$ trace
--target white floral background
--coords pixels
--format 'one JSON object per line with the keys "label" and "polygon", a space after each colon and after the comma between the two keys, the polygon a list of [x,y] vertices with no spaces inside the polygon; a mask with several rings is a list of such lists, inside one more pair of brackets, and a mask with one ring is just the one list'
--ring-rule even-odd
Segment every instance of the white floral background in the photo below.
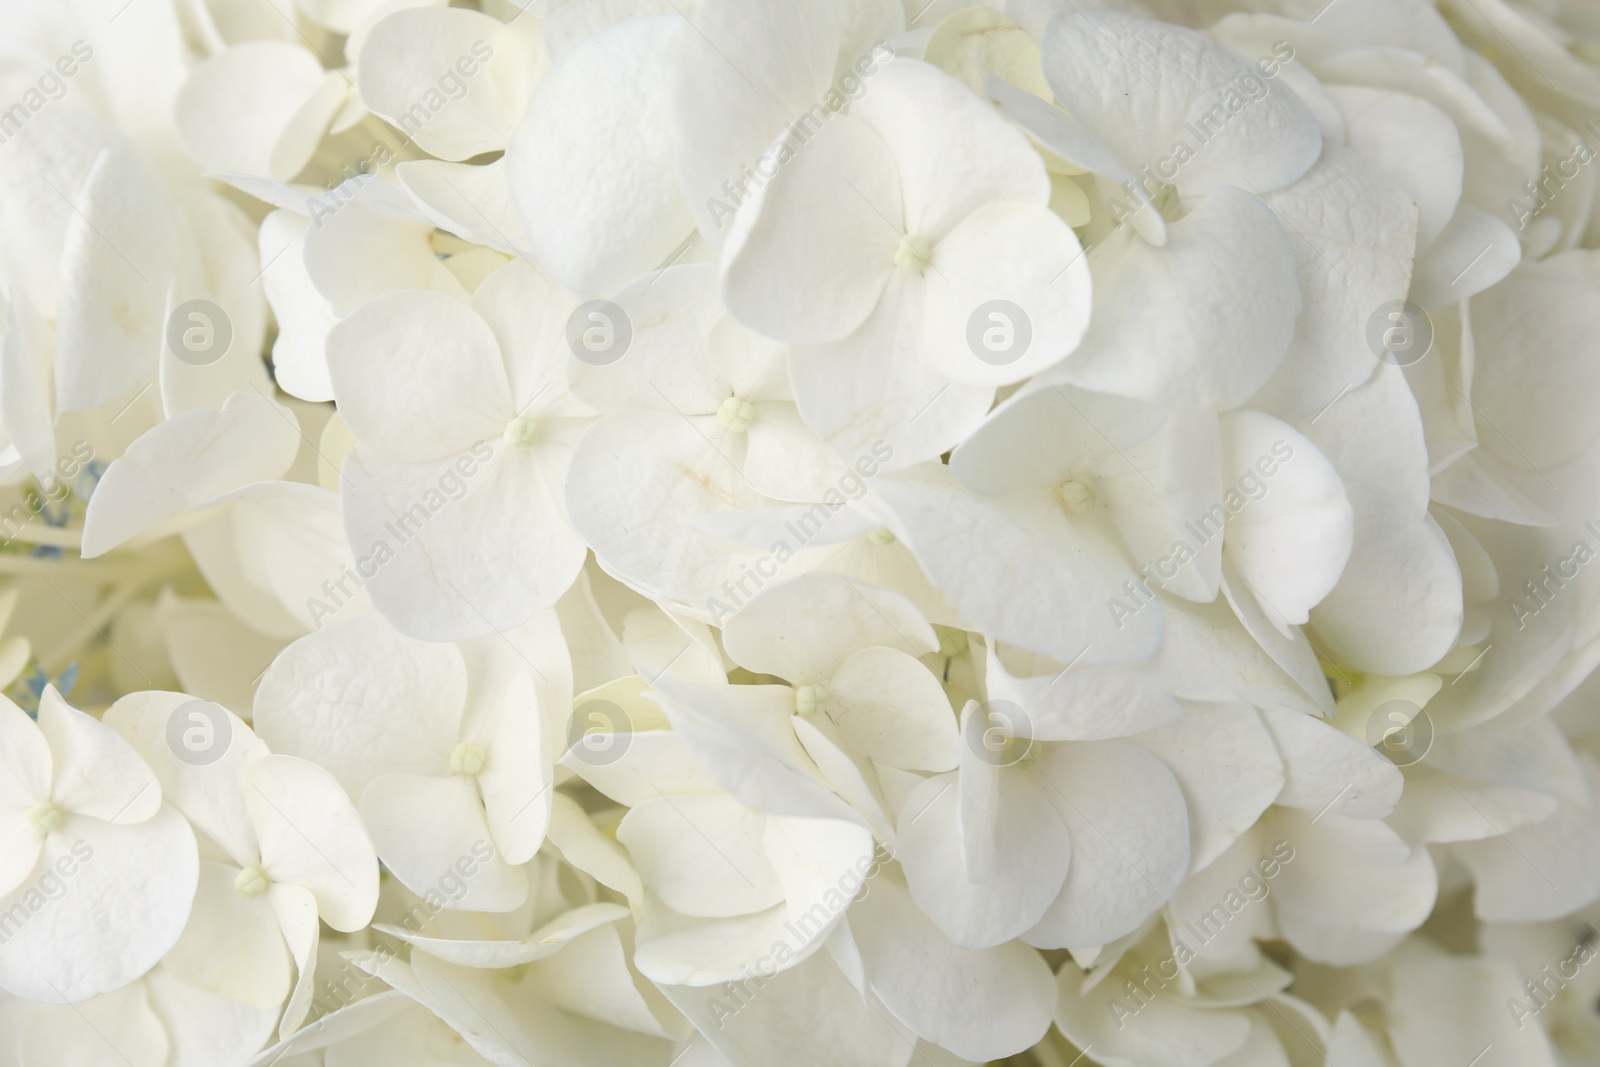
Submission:
{"label": "white floral background", "polygon": [[1600,6],[1575,0],[571,0],[0,0],[0,1067],[1075,1067],[1595,1067],[1600,1061],[1600,550]]}

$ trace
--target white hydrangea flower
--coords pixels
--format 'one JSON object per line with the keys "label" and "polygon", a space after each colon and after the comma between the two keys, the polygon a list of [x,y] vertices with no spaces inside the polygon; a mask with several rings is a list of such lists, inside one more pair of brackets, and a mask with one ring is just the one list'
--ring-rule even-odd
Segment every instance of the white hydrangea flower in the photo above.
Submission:
{"label": "white hydrangea flower", "polygon": [[[313,761],[329,769],[357,804],[384,865],[419,894],[478,840],[492,844],[482,870],[459,905],[482,911],[511,911],[525,899],[529,887],[521,867],[541,845],[550,813],[555,738],[560,738],[571,696],[570,669],[551,618],[541,616],[522,630],[460,645],[424,643],[401,635],[380,616],[367,615],[329,626],[294,643],[276,660],[256,691],[254,726],[275,751]],[[361,693],[347,690],[354,677],[365,677]]]}
{"label": "white hydrangea flower", "polygon": [[368,590],[378,608],[411,635],[437,640],[477,636],[520,625],[554,602],[573,581],[584,558],[584,545],[568,526],[561,491],[575,442],[590,420],[589,409],[570,394],[565,380],[566,324],[578,304],[525,261],[504,266],[481,285],[470,304],[439,294],[397,291],[364,305],[329,332],[329,369],[342,414],[357,444],[341,472],[341,497],[352,555],[372,561]]}
{"label": "white hydrangea flower", "polygon": [[[1227,408],[1239,405],[1269,379],[1289,347],[1301,301],[1289,235],[1262,197],[1292,184],[1317,161],[1322,137],[1314,117],[1293,93],[1262,80],[1257,70],[1236,54],[1192,31],[1115,12],[1065,10],[1051,20],[1044,39],[1043,71],[1070,117],[1014,90],[1002,96],[1050,150],[1123,186],[1134,203],[1118,205],[1130,224],[1099,245],[1092,325],[1079,352],[1060,369],[1063,379],[1087,388],[1175,405]],[[1155,77],[1164,82],[1160,95],[1143,91]]]}
{"label": "white hydrangea flower", "polygon": [[[1076,236],[1047,208],[1049,184],[1043,165],[1026,140],[963,86],[928,64],[895,59],[875,74],[870,91],[844,116],[835,118],[809,141],[791,148],[792,159],[740,209],[722,254],[723,297],[734,317],[769,336],[794,344],[792,377],[802,418],[844,455],[857,454],[881,438],[895,448],[894,465],[905,466],[943,453],[974,427],[993,399],[995,387],[1020,380],[1060,360],[1076,346],[1088,322],[1089,271]],[[1002,330],[992,345],[983,340],[984,330]]]}
{"label": "white hydrangea flower", "polygon": [[[130,741],[156,770],[166,796],[223,854],[202,861],[202,895],[228,890],[249,904],[231,906],[236,920],[255,932],[274,923],[237,915],[241,907],[269,913],[295,963],[296,980],[280,1025],[283,1035],[299,1028],[309,1007],[320,922],[345,933],[361,929],[370,921],[378,898],[378,861],[365,828],[339,782],[326,770],[313,762],[270,752],[248,726],[216,704],[196,711],[196,701],[184,694],[151,692],[128,695],[106,712],[107,723]],[[172,746],[173,720],[186,730],[205,728],[216,731],[209,744],[227,746],[218,759],[196,764],[187,746]],[[270,944],[251,946],[258,955],[270,954]]]}
{"label": "white hydrangea flower", "polygon": [[[0,904],[11,930],[0,954],[0,989],[38,1001],[70,1004],[116,990],[144,974],[168,952],[184,929],[195,892],[199,861],[193,832],[178,811],[166,801],[156,776],[128,743],[106,725],[67,704],[51,686],[40,697],[37,723],[8,699],[0,700],[0,722],[6,734],[3,755],[5,861]],[[56,890],[66,878],[72,883],[66,892]]]}
{"label": "white hydrangea flower", "polygon": [[1597,1060],[1600,747],[1600,438],[1594,353],[1600,290],[1600,22],[1570,0],[1213,0],[1086,9],[1056,0],[488,0],[456,7],[435,0],[20,0],[0,7],[0,979],[0,1067],[363,1067],[367,1064],[940,1067],[1002,1061],[1025,1067],[1571,1067]]}

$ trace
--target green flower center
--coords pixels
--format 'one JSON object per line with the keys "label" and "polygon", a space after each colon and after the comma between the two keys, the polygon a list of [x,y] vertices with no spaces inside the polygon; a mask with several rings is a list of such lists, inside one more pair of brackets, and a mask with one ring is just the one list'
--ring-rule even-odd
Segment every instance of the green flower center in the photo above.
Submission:
{"label": "green flower center", "polygon": [[486,751],[482,746],[471,742],[461,742],[453,750],[450,757],[450,766],[453,773],[469,776],[476,776],[482,769],[486,760]]}

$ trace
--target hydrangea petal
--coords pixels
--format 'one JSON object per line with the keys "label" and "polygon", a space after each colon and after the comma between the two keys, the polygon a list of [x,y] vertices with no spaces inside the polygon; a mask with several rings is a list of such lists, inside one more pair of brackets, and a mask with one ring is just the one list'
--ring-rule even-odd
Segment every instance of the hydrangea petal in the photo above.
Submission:
{"label": "hydrangea petal", "polygon": [[693,219],[676,186],[672,168],[671,120],[665,89],[665,53],[680,20],[672,15],[630,19],[597,33],[561,56],[533,93],[522,123],[507,147],[507,165],[516,201],[537,257],[567,289],[586,296],[611,292],[638,274],[658,266],[693,229]]}
{"label": "hydrangea petal", "polygon": [[[127,985],[153,967],[179,939],[190,912],[198,877],[198,859],[194,834],[177,810],[165,805],[152,816],[132,825],[114,825],[84,816],[69,816],[59,831],[48,836],[39,869],[56,867],[69,857],[77,862],[70,892],[37,908],[29,906],[32,917],[0,949],[0,987],[16,995],[51,1003],[76,1003]],[[0,901],[0,913],[9,913],[37,890],[29,882]]]}
{"label": "hydrangea petal", "polygon": [[1045,752],[1040,761],[1041,792],[1055,805],[1073,838],[1074,858],[1062,891],[1038,923],[1023,936],[1030,944],[1088,949],[1131,933],[1172,894],[1190,867],[1190,844],[1186,804],[1175,777],[1159,759],[1135,745],[1116,740],[1069,744]]}
{"label": "hydrangea petal", "polygon": [[1014,1054],[1035,1044],[1048,1030],[1055,995],[1049,968],[1035,951],[1014,940],[993,948],[967,949],[954,946],[914,904],[908,891],[886,876],[855,906],[851,926],[874,991],[890,1011],[919,1034],[965,1058],[981,1062]]}

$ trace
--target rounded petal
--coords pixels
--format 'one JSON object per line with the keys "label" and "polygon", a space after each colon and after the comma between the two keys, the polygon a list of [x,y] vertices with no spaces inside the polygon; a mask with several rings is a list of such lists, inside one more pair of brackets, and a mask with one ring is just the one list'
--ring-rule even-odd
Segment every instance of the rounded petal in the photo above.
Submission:
{"label": "rounded petal", "polygon": [[1016,941],[985,949],[963,949],[952,944],[913,902],[908,891],[883,875],[851,912],[851,927],[873,990],[893,1014],[920,1035],[969,1060],[984,1062],[1016,1054],[1038,1042],[1048,1029],[1055,991],[1049,969],[1037,952]]}
{"label": "rounded petal", "polygon": [[894,155],[878,134],[852,117],[838,116],[795,153],[793,159],[741,206],[721,255],[722,297],[733,317],[765,335],[791,343],[817,343],[841,340],[862,325],[878,304],[893,270],[896,250],[905,234],[905,210]]}
{"label": "rounded petal", "polygon": [[[1226,1057],[1246,1041],[1252,1025],[1241,1013],[1200,1009],[1185,1003],[1184,998],[1155,994],[1148,1002],[1128,1000],[1126,991],[1115,975],[1087,990],[1080,990],[1084,976],[1070,963],[1063,967],[1058,977],[1060,988],[1054,1019],[1064,1035],[1079,1047],[1092,1047],[1103,1055],[1101,1062],[1127,1067],[1137,1064],[1160,1063],[1169,1067],[1204,1067],[1229,1062]],[[1137,1015],[1130,1021],[1124,1013],[1136,1010]]]}
{"label": "rounded petal", "polygon": [[8,697],[0,696],[0,804],[8,808],[27,808],[50,795],[53,766],[49,742],[33,720]]}
{"label": "rounded petal", "polygon": [[[1297,95],[1283,84],[1259,77],[1258,69],[1232,50],[1193,30],[1109,9],[1071,8],[1061,10],[1046,26],[1042,60],[1046,80],[1063,105],[1133,164],[1167,164],[1180,143],[1190,149],[1176,180],[1186,194],[1233,186],[1267,191],[1291,183],[1316,162],[1322,145],[1319,124]],[[1158,71],[1162,82],[1158,93],[1148,81]],[[1202,140],[1192,130],[1208,133]]]}
{"label": "rounded petal", "polygon": [[121,457],[113,461],[99,480],[84,518],[83,558],[100,556],[157,524],[208,505],[215,497],[250,483],[279,478],[287,472],[302,442],[294,414],[265,396],[240,391],[229,396],[219,410],[195,409],[163,421],[136,439]]}
{"label": "rounded petal", "polygon": [[462,731],[463,739],[483,745],[487,758],[477,777],[489,825],[508,863],[515,865],[530,861],[543,843],[550,813],[554,754],[547,739],[557,700],[542,701],[536,677],[543,674],[500,634],[464,646],[474,684],[468,698],[469,715]]}
{"label": "rounded petal", "polygon": [[1088,331],[1076,353],[1052,376],[1085,388],[1173,406],[1236,408],[1268,381],[1288,351],[1302,303],[1296,272],[1294,246],[1269,205],[1253,193],[1227,187],[1212,192],[1168,228],[1168,242],[1159,249],[1132,238],[1113,242],[1090,258],[1095,277],[1094,304]]}
{"label": "rounded petal", "polygon": [[898,592],[834,574],[813,573],[764,589],[727,620],[723,634],[724,648],[734,661],[752,672],[775,675],[797,685],[826,683],[858,649],[875,646],[898,649],[914,658],[937,650],[939,640],[913,604]]}
{"label": "rounded petal", "polygon": [[695,227],[691,214],[678,191],[672,168],[672,125],[665,88],[665,53],[680,19],[664,15],[630,19],[595,34],[563,55],[534,91],[522,123],[507,148],[508,167],[515,198],[537,258],[566,288],[581,295],[603,295],[662,263]]}
{"label": "rounded petal", "polygon": [[[1002,652],[998,643],[989,644],[985,681],[991,701],[1009,701],[1025,711],[1027,736],[1043,741],[1095,740],[1139,734],[1183,717],[1184,712],[1174,697],[1150,677],[1133,669],[1113,667],[1057,667],[1056,661],[1008,649]],[[1024,673],[1023,668],[1044,669],[1040,674]]]}
{"label": "rounded petal", "polygon": [[[1591,807],[1566,801],[1546,820],[1512,829],[1485,839],[1456,845],[1453,850],[1472,871],[1476,883],[1475,913],[1487,922],[1529,922],[1556,918],[1585,907],[1600,899],[1600,853],[1595,842],[1600,838]],[[1583,758],[1589,788],[1593,790],[1600,777],[1593,759]]]}
{"label": "rounded petal", "polygon": [[[193,910],[182,936],[148,979],[157,1004],[163,1007],[184,989],[190,997],[203,992],[214,996],[215,1001],[231,1001],[224,1016],[231,1023],[248,1008],[267,1013],[251,1052],[268,1036],[291,983],[291,960],[275,911],[267,899],[243,897],[234,887],[238,867],[201,859]],[[184,1019],[186,1013],[165,1017],[179,1046],[206,1036],[192,1019]],[[315,924],[314,908],[307,894],[306,903]],[[185,1003],[182,1008],[192,1010],[195,1005]],[[216,1002],[205,1006],[215,1010]]]}
{"label": "rounded petal", "polygon": [[1426,670],[1454,646],[1464,619],[1461,572],[1448,540],[1437,523],[1426,512],[1418,516],[1393,495],[1359,482],[1351,482],[1347,488],[1354,511],[1354,547],[1336,587],[1310,612],[1313,624],[1332,652],[1359,670],[1396,677]]}
{"label": "rounded petal", "polygon": [[1234,615],[1254,641],[1319,709],[1332,711],[1333,695],[1316,653],[1305,633],[1268,613],[1258,597],[1251,592],[1229,562],[1225,561],[1221,590]]}
{"label": "rounded petal", "polygon": [[310,891],[295,885],[276,884],[270,887],[268,899],[280,929],[280,935],[294,961],[296,978],[283,1012],[279,1028],[280,1035],[290,1034],[303,1023],[311,1004],[312,990],[320,932],[316,902]]}
{"label": "rounded petal", "polygon": [[310,220],[295,211],[277,209],[262,220],[259,236],[262,287],[279,329],[272,347],[274,381],[289,395],[312,402],[332,401],[334,394],[327,367],[325,344],[327,333],[338,320],[329,301],[317,290],[305,267],[304,248]]}
{"label": "rounded petal", "polygon": [[[974,825],[962,803],[968,770],[959,782],[954,775],[938,775],[926,780],[908,796],[901,810],[898,853],[910,891],[918,906],[955,946],[981,950],[1008,942],[1036,925],[1056,898],[1074,860],[1067,828],[1048,797],[1021,775],[1000,770],[989,817]],[[993,859],[979,871],[966,859],[970,838],[980,838]]]}
{"label": "rounded petal", "polygon": [[1225,599],[1208,604],[1184,603],[1169,599],[1165,603],[1165,629],[1162,647],[1153,664],[1152,673],[1161,684],[1182,699],[1213,702],[1245,700],[1257,706],[1283,705],[1331,714],[1334,708],[1333,694],[1316,663],[1313,651],[1309,666],[1317,669],[1314,675],[1290,677],[1241,623]]}
{"label": "rounded petal", "polygon": [[1414,267],[1409,297],[1428,312],[1439,311],[1461,303],[1501,281],[1518,265],[1522,255],[1522,247],[1515,231],[1500,219],[1468,204],[1461,204],[1441,233],[1418,254]]}
{"label": "rounded petal", "polygon": [[846,749],[877,762],[909,770],[945,771],[955,769],[958,733],[950,702],[934,674],[923,663],[897,648],[871,647],[852,654],[826,682],[829,703],[825,711],[831,718]]}
{"label": "rounded petal", "polygon": [[913,290],[927,288],[925,277],[908,275],[892,278],[889,291],[858,331],[840,341],[795,349],[791,355],[791,377],[798,410],[808,426],[861,470],[896,469],[931,460],[954,447],[977,427],[992,405],[995,387],[954,382],[921,353],[923,298]]}
{"label": "rounded petal", "polygon": [[1450,221],[1460,199],[1464,164],[1460,137],[1452,120],[1436,106],[1416,96],[1387,89],[1334,84],[1326,87],[1345,119],[1346,144],[1392,177],[1419,207],[1417,246],[1426,249]]}
{"label": "rounded petal", "polygon": [[161,787],[155,775],[130,743],[107,724],[66,704],[52,685],[45,688],[39,701],[39,729],[49,743],[54,767],[49,798],[66,812],[120,825],[137,824],[154,816],[162,805]]}
{"label": "rounded petal", "polygon": [[396,164],[395,177],[415,201],[417,208],[437,226],[473,243],[495,249],[507,255],[523,256],[528,246],[528,237],[514,204],[505,162],[503,156],[487,164],[452,163],[440,160],[413,160]]}
{"label": "rounded petal", "polygon": [[[101,720],[129,741],[154,771],[160,783],[162,798],[187,818],[194,828],[218,845],[239,868],[259,859],[259,844],[245,804],[242,788],[247,767],[270,752],[244,721],[225,708],[176,692],[146,691],[121,697],[105,713]],[[192,752],[185,747],[186,737],[180,732],[176,747],[168,737],[175,716],[181,731],[200,730],[193,737],[201,746]],[[212,758],[218,744],[227,746]]]}
{"label": "rounded petal", "polygon": [[573,456],[567,478],[566,506],[573,526],[607,569],[669,600],[690,603],[707,617],[727,594],[718,588],[729,575],[733,550],[696,532],[682,520],[705,512],[760,506],[771,503],[750,486],[736,463],[705,435],[708,429],[675,413],[634,410],[607,416],[587,429]]}
{"label": "rounded petal", "polygon": [[1265,194],[1265,200],[1290,238],[1297,264],[1301,305],[1287,354],[1252,404],[1282,414],[1317,414],[1345,390],[1366,380],[1379,360],[1366,336],[1373,314],[1384,305],[1405,300],[1415,251],[1416,205],[1394,181],[1349,148],[1329,142],[1316,166],[1291,186]]}
{"label": "rounded petal", "polygon": [[1092,948],[1132,932],[1167,900],[1190,868],[1188,816],[1183,795],[1170,769],[1152,754],[1124,741],[1070,743],[1044,752],[1037,771],[1045,797],[1054,803],[1073,840],[1073,863],[1061,892],[1037,925],[1024,936],[1029,943],[1054,947]]}
{"label": "rounded petal", "polygon": [[827,499],[830,492],[856,484],[860,461],[856,472],[809,427],[805,425],[793,403],[781,401],[757,403],[757,419],[746,431],[747,448],[743,472],[753,487],[776,500],[807,502]]}
{"label": "rounded petal", "polygon": [[505,147],[520,120],[530,92],[544,72],[546,62],[541,45],[501,21],[475,11],[434,7],[414,7],[389,13],[370,28],[360,47],[357,84],[363,102],[374,112],[386,118],[425,151],[444,160],[457,161]]}
{"label": "rounded petal", "polygon": [[453,462],[398,464],[367,457],[358,449],[342,467],[342,509],[350,547],[360,573],[372,575],[365,588],[380,611],[406,634],[433,641],[459,640],[514,629],[555,603],[572,584],[583,564],[586,547],[569,526],[562,508],[559,468],[567,449],[559,442],[516,447],[497,438],[492,445],[480,442]]}
{"label": "rounded petal", "polygon": [[[566,363],[574,394],[603,414],[633,407],[672,410],[691,415],[715,414],[721,402],[734,392],[711,351],[711,336],[725,313],[718,298],[717,268],[710,263],[677,264],[637,278],[613,295],[612,300],[629,322],[630,340],[618,359],[602,363],[571,356]],[[744,328],[733,323],[735,330],[754,340]]]}
{"label": "rounded petal", "polygon": [[832,3],[804,0],[774,8],[758,8],[732,0],[705,3],[677,28],[669,47],[665,90],[670,101],[675,138],[675,168],[680,186],[693,211],[702,236],[715,248],[725,237],[731,210],[724,184],[760,162],[788,121],[824,97],[840,56],[842,23]]}
{"label": "rounded petal", "polygon": [[254,40],[238,44],[211,57],[194,69],[175,100],[175,120],[184,145],[206,170],[238,172],[288,181],[305,166],[338,107],[343,103],[345,80],[324,71],[316,55],[297,44],[270,40]]}
{"label": "rounded petal", "polygon": [[[1224,484],[1231,487],[1220,502],[1227,517],[1223,555],[1277,625],[1306,623],[1309,610],[1323,599],[1335,585],[1351,553],[1353,534],[1352,508],[1337,472],[1308,439],[1286,424],[1261,412],[1245,411],[1223,421]],[[1275,470],[1269,481],[1261,477],[1267,469]]]}
{"label": "rounded petal", "polygon": [[1600,433],[1586,416],[1600,392],[1600,373],[1577,355],[1600,328],[1600,303],[1593,298],[1600,283],[1600,252],[1576,250],[1518,267],[1505,281],[1474,297],[1471,307],[1476,359],[1470,391],[1484,447],[1514,466],[1549,469],[1588,448]]}
{"label": "rounded petal", "polygon": [[735,1012],[728,1012],[726,1002],[704,988],[669,984],[661,989],[701,1033],[701,1042],[679,1053],[681,1067],[718,1067],[731,1063],[824,1063],[838,1067],[907,1067],[919,1050],[904,1028],[894,1021],[875,998],[866,999],[829,952],[819,952],[764,983],[763,995],[746,1000]]}
{"label": "rounded petal", "polygon": [[874,75],[871,86],[849,113],[881,137],[893,157],[900,175],[906,233],[921,235],[936,244],[983,205],[999,201],[1043,207],[1049,200],[1049,182],[1042,162],[1024,135],[967,87],[930,64],[910,59],[895,59]]}
{"label": "rounded petal", "polygon": [[1190,826],[1192,870],[1201,871],[1249,830],[1283,790],[1285,779],[1284,762],[1275,747],[1272,736],[1254,709],[1245,705],[1185,703],[1183,719],[1146,732],[1132,740],[1161,759],[1176,778],[1182,792]]}
{"label": "rounded petal", "polygon": [[60,268],[60,297],[56,312],[56,403],[59,413],[97,408],[133,388],[150,374],[164,345],[169,293],[185,252],[193,250],[161,177],[149,161],[129,148],[101,152],[83,183],[67,229]]}
{"label": "rounded petal", "polygon": [[704,775],[749,807],[769,814],[829,818],[853,823],[861,818],[826,785],[796,736],[792,724],[795,697],[787,685],[737,686],[699,683],[663,674],[655,683],[663,710]]}
{"label": "rounded petal", "polygon": [[1442,954],[1410,957],[1397,962],[1392,979],[1393,996],[1386,1008],[1386,1031],[1396,1054],[1407,1067],[1446,1067],[1458,1060],[1478,1057],[1483,1067],[1553,1067],[1558,1061],[1546,1030],[1507,1010],[1507,1004],[1527,1012],[1528,997],[1525,980],[1512,963],[1504,959],[1460,957]]}
{"label": "rounded petal", "polygon": [[[874,486],[896,516],[899,531],[929,575],[965,619],[997,639],[1055,657],[1059,662],[1107,663],[1143,658],[1155,650],[1162,629],[1160,608],[1141,598],[1130,607],[1123,602],[1135,576],[1090,529],[1073,524],[1055,492],[1033,491],[986,499],[960,487],[946,468],[935,466],[878,478]],[[1111,601],[1123,607],[1120,613],[1106,608]]]}
{"label": "rounded petal", "polygon": [[1404,782],[1400,769],[1366,743],[1348,735],[1324,721],[1291,709],[1274,708],[1261,710],[1284,761],[1285,785],[1275,802],[1279,805],[1358,818],[1383,818],[1393,810],[1400,797]]}
{"label": "rounded petal", "polygon": [[471,304],[489,326],[497,340],[509,387],[513,412],[540,420],[569,419],[593,414],[588,406],[574,399],[568,390],[570,350],[566,332],[570,319],[579,306],[578,298],[555,284],[528,259],[519,258],[495,270],[477,287]]}
{"label": "rounded petal", "polygon": [[718,918],[759,912],[783,901],[783,890],[761,847],[766,817],[744,807],[730,796],[709,795],[669,797],[664,795],[631,808],[617,828],[618,840],[627,847],[646,888],[673,909],[685,915]]}
{"label": "rounded petal", "polygon": [[[475,782],[465,776],[433,777],[394,772],[373,778],[361,795],[359,809],[383,863],[413,893],[445,898],[444,907],[466,911],[504,912],[518,909],[527,898],[528,880],[524,869],[509,865],[494,846]],[[466,884],[463,894],[447,896],[442,880]],[[460,877],[457,863],[476,869],[470,877]]]}
{"label": "rounded petal", "polygon": [[1158,408],[1110,395],[1093,393],[1069,387],[1054,386],[1021,391],[1002,405],[951,454],[950,469],[963,484],[985,495],[996,496],[1032,487],[1055,487],[1075,476],[1129,468],[1124,456],[1160,430],[1165,413]]}
{"label": "rounded petal", "polygon": [[1433,907],[1438,887],[1434,864],[1426,849],[1409,847],[1386,823],[1326,813],[1320,817],[1290,809],[1277,809],[1267,836],[1279,835],[1290,843],[1292,859],[1286,860],[1275,887],[1276,915],[1282,935],[1303,955],[1318,962],[1342,966],[1375,959],[1423,922]]}
{"label": "rounded petal", "polygon": [[50,886],[28,881],[0,902],[0,913],[14,914],[19,907],[30,916],[0,948],[0,987],[16,995],[51,1003],[76,1003],[129,984],[152,968],[179,939],[189,916],[198,878],[198,855],[193,831],[177,810],[164,805],[153,816],[133,825],[112,825],[93,818],[70,815],[59,831],[48,836],[38,870],[67,881],[67,890],[54,900],[45,895]]}
{"label": "rounded petal", "polygon": [[361,307],[334,327],[328,335],[328,366],[339,411],[360,447],[378,460],[408,462],[451,461],[485,439],[498,442],[515,410],[497,342],[487,324],[470,306],[442,294],[407,291],[387,294]]}
{"label": "rounded petal", "polygon": [[[792,953],[795,935],[784,928],[790,916],[781,904],[762,912],[732,918],[696,922],[678,929],[669,927],[658,933],[647,931],[640,936],[633,961],[642,974],[661,985],[704,986],[737,979],[761,959],[767,959],[770,970],[775,944],[788,944]],[[802,950],[798,958],[790,959],[791,968],[805,958],[819,954],[827,938],[801,939]]]}
{"label": "rounded petal", "polygon": [[1364,481],[1393,495],[1419,516],[1428,507],[1430,492],[1430,459],[1424,423],[1417,399],[1409,387],[1405,372],[1393,365],[1381,364],[1367,381],[1343,394],[1338,402],[1299,427],[1345,480]]}
{"label": "rounded petal", "polygon": [[8,697],[0,697],[0,893],[11,893],[34,868],[45,845],[45,836],[31,825],[26,813],[39,801],[50,798],[51,761],[50,746],[26,713]]}
{"label": "rounded petal", "polygon": [[48,1064],[61,1067],[88,1067],[109,1060],[127,1067],[162,1067],[169,1062],[170,1043],[161,1021],[152,1006],[149,986],[140,982],[75,1005],[29,1005],[30,1011],[16,1039],[13,1064]]}
{"label": "rounded petal", "polygon": [[392,769],[441,774],[457,741],[467,686],[466,672],[460,651],[450,645],[426,643],[402,636],[380,616],[367,615],[336,624],[306,636],[285,649],[262,679],[254,702],[253,727],[274,751],[307,759],[331,770],[352,797],[359,798],[369,780]]}
{"label": "rounded petal", "polygon": [[431,243],[434,227],[403,190],[362,173],[309,203],[314,222],[305,232],[303,260],[307,276],[335,314],[346,317],[369,301],[398,290],[434,291],[464,300],[467,294],[460,280],[435,252]]}
{"label": "rounded petal", "polygon": [[346,932],[362,929],[372,917],[378,897],[378,869],[373,847],[351,801],[333,776],[312,762],[287,755],[269,755],[251,764],[245,775],[245,798],[260,841],[262,867],[271,880],[305,888],[315,897],[319,917],[334,929]]}
{"label": "rounded petal", "polygon": [[1089,324],[1092,284],[1088,260],[1074,233],[1061,218],[1042,206],[1006,202],[984,204],[963,219],[933,248],[923,297],[927,314],[919,347],[938,369],[954,381],[972,385],[1001,385],[1019,381],[1054,365],[1077,347]]}

